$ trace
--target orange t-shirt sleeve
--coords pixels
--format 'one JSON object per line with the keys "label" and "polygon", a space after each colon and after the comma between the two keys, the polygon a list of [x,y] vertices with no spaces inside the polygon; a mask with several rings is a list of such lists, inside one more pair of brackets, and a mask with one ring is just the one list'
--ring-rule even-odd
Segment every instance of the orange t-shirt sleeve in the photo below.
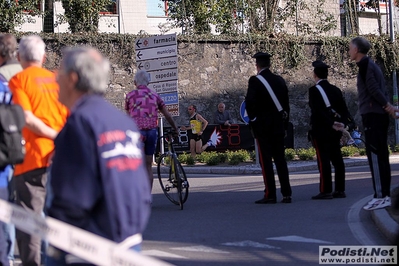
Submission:
{"label": "orange t-shirt sleeve", "polygon": [[13,95],[13,101],[15,104],[19,104],[23,109],[23,110],[32,111],[32,107],[30,103],[30,101],[27,94],[26,93],[21,87],[22,87],[17,77],[14,76],[9,82],[9,87]]}

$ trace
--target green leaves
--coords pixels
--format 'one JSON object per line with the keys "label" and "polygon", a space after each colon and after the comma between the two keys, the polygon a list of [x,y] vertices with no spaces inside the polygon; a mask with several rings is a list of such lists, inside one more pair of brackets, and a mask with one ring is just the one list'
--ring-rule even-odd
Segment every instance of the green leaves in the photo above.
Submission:
{"label": "green leaves", "polygon": [[101,11],[105,10],[108,5],[112,4],[112,0],[61,0],[65,13],[64,15],[57,15],[58,23],[62,23],[66,22],[69,23],[69,29],[72,33],[83,32],[98,32],[98,24]]}
{"label": "green leaves", "polygon": [[15,32],[15,28],[21,25],[26,22],[30,22],[34,20],[34,16],[43,14],[39,9],[38,0],[19,0],[21,1],[0,0],[0,32]]}
{"label": "green leaves", "polygon": [[[336,28],[337,22],[333,15],[323,9],[326,0],[316,0],[310,3],[304,0],[285,1],[283,6],[279,7],[279,0],[173,0],[175,1],[168,0],[169,8],[168,12],[170,19],[174,24],[174,26],[183,28],[183,34],[209,34],[213,25],[217,33],[229,35],[234,35],[242,33],[265,34],[269,34],[286,30],[285,25],[294,30],[298,33],[312,35],[327,32]],[[306,19],[300,16],[301,12],[305,15],[312,13],[311,17]]]}

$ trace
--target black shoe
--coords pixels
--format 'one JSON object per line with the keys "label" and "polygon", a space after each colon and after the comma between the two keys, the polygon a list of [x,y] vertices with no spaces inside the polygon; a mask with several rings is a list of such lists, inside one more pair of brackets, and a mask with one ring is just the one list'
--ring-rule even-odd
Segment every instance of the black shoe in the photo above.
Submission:
{"label": "black shoe", "polygon": [[292,202],[292,198],[289,196],[285,197],[283,197],[282,201],[281,199],[281,203],[291,203]]}
{"label": "black shoe", "polygon": [[345,192],[341,191],[335,191],[335,193],[334,191],[332,195],[333,197],[334,198],[346,198],[346,196]]}
{"label": "black shoe", "polygon": [[317,195],[312,197],[312,199],[316,200],[321,199],[333,199],[333,197],[331,193],[320,193]]}
{"label": "black shoe", "polygon": [[254,204],[275,204],[277,202],[275,198],[263,198],[254,202],[256,203]]}

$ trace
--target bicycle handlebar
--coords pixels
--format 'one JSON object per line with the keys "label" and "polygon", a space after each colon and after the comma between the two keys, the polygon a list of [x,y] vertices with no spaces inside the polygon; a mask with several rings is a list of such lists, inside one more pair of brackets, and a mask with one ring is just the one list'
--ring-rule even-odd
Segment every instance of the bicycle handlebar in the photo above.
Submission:
{"label": "bicycle handlebar", "polygon": [[159,140],[164,139],[165,139],[165,141],[169,142],[168,138],[169,139],[171,139],[173,143],[175,137],[179,136],[178,135],[178,134],[175,130],[171,129],[169,129],[165,131],[163,135],[158,137]]}

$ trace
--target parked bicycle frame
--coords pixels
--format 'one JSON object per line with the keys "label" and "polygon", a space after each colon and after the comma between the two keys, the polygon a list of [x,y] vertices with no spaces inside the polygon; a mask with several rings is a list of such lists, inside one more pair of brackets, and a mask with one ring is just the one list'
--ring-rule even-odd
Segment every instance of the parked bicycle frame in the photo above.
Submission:
{"label": "parked bicycle frame", "polygon": [[183,209],[183,205],[186,201],[188,196],[189,186],[186,175],[182,166],[179,161],[173,145],[174,137],[175,133],[173,131],[169,130],[164,133],[164,135],[159,137],[160,140],[164,140],[167,144],[167,151],[159,156],[157,167],[157,172],[160,185],[166,197],[173,203],[180,206],[181,211]]}

